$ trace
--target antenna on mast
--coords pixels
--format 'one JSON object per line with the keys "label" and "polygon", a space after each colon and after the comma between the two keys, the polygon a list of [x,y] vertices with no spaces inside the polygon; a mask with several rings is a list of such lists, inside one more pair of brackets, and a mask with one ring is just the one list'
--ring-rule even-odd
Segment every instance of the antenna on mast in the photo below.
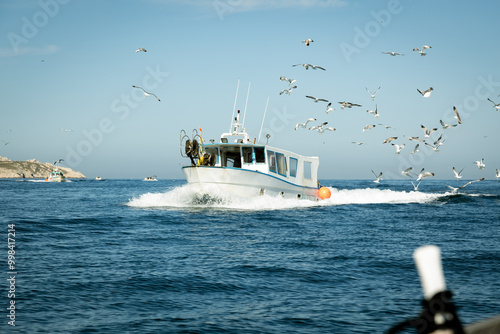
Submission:
{"label": "antenna on mast", "polygon": [[269,100],[269,95],[267,99],[267,100],[264,114],[262,122],[260,131],[259,133],[258,142],[260,142],[260,138],[261,136],[264,123],[265,118],[266,116]]}
{"label": "antenna on mast", "polygon": [[248,88],[246,101],[245,106],[243,117],[242,127],[244,130],[244,126],[246,114],[248,101],[250,88],[251,84],[251,82],[249,82],[249,84]]}
{"label": "antenna on mast", "polygon": [[232,117],[231,121],[230,128],[229,132],[231,132],[232,126],[232,122],[234,119],[234,114],[236,106],[237,98],[239,89],[240,79],[238,79],[237,89],[236,91],[234,104],[233,109]]}

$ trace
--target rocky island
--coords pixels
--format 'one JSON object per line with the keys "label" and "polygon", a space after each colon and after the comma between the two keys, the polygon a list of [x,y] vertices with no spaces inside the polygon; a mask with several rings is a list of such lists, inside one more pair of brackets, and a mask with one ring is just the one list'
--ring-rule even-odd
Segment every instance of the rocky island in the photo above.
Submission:
{"label": "rocky island", "polygon": [[[54,167],[52,163],[42,163],[34,159],[23,161],[12,161],[5,157],[0,157],[0,178],[46,178],[50,172]],[[87,177],[80,172],[74,171],[70,168],[58,166],[58,169],[63,172],[66,178],[74,178],[78,179],[85,178]]]}

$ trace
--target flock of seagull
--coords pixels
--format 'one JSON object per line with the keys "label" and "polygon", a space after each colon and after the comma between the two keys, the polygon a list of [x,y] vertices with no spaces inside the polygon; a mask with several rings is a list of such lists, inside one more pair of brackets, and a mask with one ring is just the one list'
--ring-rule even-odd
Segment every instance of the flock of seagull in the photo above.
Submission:
{"label": "flock of seagull", "polygon": [[[439,120],[443,133],[435,140],[431,140],[431,136],[434,132],[439,131],[438,127],[429,128],[421,124],[423,139],[418,136],[412,137],[408,137],[408,141],[412,141],[417,142],[410,154],[413,155],[419,152],[420,144],[425,145],[437,153],[444,144],[443,134],[445,130],[456,127],[462,124],[462,120],[456,107],[453,105],[454,119],[457,121],[453,124],[447,124],[443,120]],[[415,191],[417,191],[420,184],[423,179],[436,175],[422,168],[419,173],[412,172],[413,167],[409,167],[400,173],[410,178]],[[309,118],[304,121],[296,124],[294,130],[301,128],[307,129],[313,131],[317,131],[321,134],[327,130],[332,132],[337,130],[335,128],[325,126],[329,123],[325,121],[317,125],[307,125],[318,120],[315,118]],[[297,80],[282,76],[278,81],[283,81],[288,83],[288,87],[282,90],[279,94],[283,94],[290,95],[293,90],[297,88]],[[390,143],[399,138],[396,135],[383,140],[383,144],[391,144],[395,149],[395,154],[400,154],[402,150],[406,147],[406,143]],[[322,102],[327,104],[325,114],[335,110],[331,102],[326,99],[308,95],[304,96],[316,103]],[[307,69],[327,71],[324,67],[307,63],[295,64],[292,67],[302,66],[306,71]],[[429,98],[434,90],[432,86],[424,90],[417,89],[417,91],[423,98]],[[346,101],[339,101],[341,109],[347,108],[362,107],[362,105]],[[415,48],[412,50],[423,56],[427,55],[427,51],[433,47],[424,44],[421,48]],[[486,178],[482,178],[468,182],[460,187],[454,187],[447,185],[454,193],[472,183],[484,180]],[[381,88],[380,86],[373,92],[366,87],[365,88],[373,102],[377,94]],[[485,168],[484,159],[472,162],[483,172]],[[374,182],[378,184],[383,178],[383,172],[376,173],[372,170],[375,177]],[[375,110],[366,110],[366,112],[372,115],[378,120],[379,114],[377,104]],[[459,173],[454,166],[452,170],[457,181],[462,178],[462,174],[463,168]],[[391,51],[381,53],[393,56],[404,56],[403,53]],[[368,131],[376,127],[376,124],[368,124],[362,130],[362,132]],[[314,41],[310,38],[302,41],[306,46],[310,46]],[[496,110],[500,110],[500,105],[488,98]],[[500,170],[496,169],[496,179],[500,181]],[[366,143],[353,141],[352,144],[361,145]],[[383,126],[388,129],[392,126],[377,124]]]}

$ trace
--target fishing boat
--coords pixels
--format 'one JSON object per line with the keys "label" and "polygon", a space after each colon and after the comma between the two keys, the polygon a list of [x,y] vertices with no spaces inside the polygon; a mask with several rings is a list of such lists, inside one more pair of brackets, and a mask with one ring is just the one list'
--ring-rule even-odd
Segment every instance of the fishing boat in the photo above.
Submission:
{"label": "fishing boat", "polygon": [[143,179],[143,181],[158,181],[156,175],[152,175],[154,176],[150,176]]}
{"label": "fishing boat", "polygon": [[60,172],[56,166],[49,174],[45,181],[50,182],[66,182],[66,178],[61,170]]}
{"label": "fishing boat", "polygon": [[197,129],[193,130],[191,138],[181,129],[180,137],[181,155],[190,159],[190,165],[183,166],[182,170],[188,183],[197,188],[200,193],[208,193],[215,189],[224,193],[245,197],[253,197],[266,195],[290,198],[315,200],[329,198],[331,194],[329,188],[319,186],[318,175],[319,158],[314,156],[305,156],[268,145],[268,139],[265,145],[256,143],[256,138],[252,141],[240,122],[240,110],[233,119],[230,132],[221,134],[219,143],[212,140],[206,144]]}

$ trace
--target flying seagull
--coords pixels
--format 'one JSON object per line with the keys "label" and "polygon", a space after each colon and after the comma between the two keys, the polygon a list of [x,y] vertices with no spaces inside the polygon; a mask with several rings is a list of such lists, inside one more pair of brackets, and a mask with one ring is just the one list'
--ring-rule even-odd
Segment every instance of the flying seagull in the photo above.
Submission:
{"label": "flying seagull", "polygon": [[419,152],[419,144],[417,144],[411,153],[413,155],[418,152]]}
{"label": "flying seagull", "polygon": [[386,139],[383,141],[383,144],[388,143],[392,141],[397,139],[399,137],[390,137]]}
{"label": "flying seagull", "polygon": [[291,66],[294,66],[292,67],[299,66],[303,66],[307,71],[309,68],[309,67],[314,70],[319,69],[324,70],[322,71],[326,71],[326,69],[320,66],[309,64],[296,64]]}
{"label": "flying seagull", "polygon": [[6,142],[2,140],[2,142],[4,145],[5,146],[9,144],[11,142]]}
{"label": "flying seagull", "polygon": [[392,56],[396,56],[399,55],[404,56],[404,54],[399,53],[391,51],[389,52],[381,52],[384,54],[388,54]]}
{"label": "flying seagull", "polygon": [[367,125],[363,128],[362,132],[364,132],[375,127],[377,125]]}
{"label": "flying seagull", "polygon": [[354,142],[354,141],[350,143],[355,144],[359,146],[360,145],[366,144],[362,142]]}
{"label": "flying seagull", "polygon": [[418,188],[421,182],[420,180],[416,185],[412,182],[414,181],[411,181],[412,184],[414,188],[414,191],[418,191]]}
{"label": "flying seagull", "polygon": [[290,86],[293,86],[291,85],[297,81],[298,80],[292,79],[290,79],[284,76],[280,76],[280,81],[288,81]]}
{"label": "flying seagull", "polygon": [[313,126],[308,128],[308,130],[318,130],[319,128],[323,128],[324,126],[328,124],[328,122],[324,122],[322,123],[318,126]]}
{"label": "flying seagull", "polygon": [[334,111],[334,108],[332,107],[331,106],[332,103],[330,101],[327,106],[327,108],[325,112],[327,115],[330,111]]}
{"label": "flying seagull", "polygon": [[303,123],[297,123],[295,127],[295,131],[296,130],[300,127],[306,128],[307,123],[314,121],[316,121],[316,118],[309,118]]}
{"label": "flying seagull", "polygon": [[336,131],[336,129],[332,127],[325,127],[321,126],[316,129],[321,135],[325,130],[333,131],[331,132]]}
{"label": "flying seagull", "polygon": [[378,88],[374,93],[370,92],[366,86],[365,88],[370,95],[372,100],[373,101],[375,97],[375,96],[380,89],[381,87]]}
{"label": "flying seagull", "polygon": [[423,178],[427,177],[431,177],[435,175],[434,173],[428,172],[424,172],[424,168],[422,168],[422,169],[418,175],[417,180],[415,181],[419,181]]}
{"label": "flying seagull", "polygon": [[480,179],[479,179],[467,182],[467,183],[462,186],[458,187],[454,187],[447,185],[446,186],[450,188],[454,194],[455,193],[458,191],[458,190],[463,188],[472,183],[480,181],[482,181],[486,178],[482,178]]}
{"label": "flying seagull", "polygon": [[457,181],[461,178],[462,178],[461,172],[462,174],[463,168],[459,173],[455,168],[454,166],[452,169],[455,177],[457,180]]}
{"label": "flying seagull", "polygon": [[378,175],[372,170],[371,170],[373,174],[374,174],[376,178],[373,182],[378,183],[380,183],[380,180],[382,180],[382,176],[383,174],[381,171]]}
{"label": "flying seagull", "polygon": [[440,135],[440,136],[433,144],[437,147],[444,145],[444,140],[442,140],[443,134]]}
{"label": "flying seagull", "polygon": [[425,50],[428,49],[432,48],[431,46],[425,45],[420,49],[418,48],[414,48],[413,51],[418,51],[421,56],[425,56],[426,55]]}
{"label": "flying seagull", "polygon": [[311,96],[306,96],[306,98],[308,98],[313,99],[316,104],[319,101],[325,102],[329,102],[328,100],[320,98],[318,98]]}
{"label": "flying seagull", "polygon": [[422,130],[423,128],[424,133],[424,137],[429,137],[431,133],[438,130],[439,129],[435,128],[429,130],[423,125],[421,125]]}
{"label": "flying seagull", "polygon": [[430,97],[431,93],[433,90],[432,86],[431,88],[430,86],[428,89],[422,92],[421,90],[417,89],[417,90],[422,96],[426,98]]}
{"label": "flying seagull", "polygon": [[409,142],[410,141],[414,140],[412,141],[417,141],[424,142],[424,140],[423,140],[418,137],[408,137]]}
{"label": "flying seagull", "polygon": [[278,94],[281,95],[284,93],[288,94],[286,95],[290,95],[290,93],[291,93],[293,89],[297,88],[297,86],[296,86],[291,87],[293,86],[289,87],[288,89],[284,89]]}
{"label": "flying seagull", "polygon": [[303,40],[302,43],[305,43],[306,46],[308,46],[311,44],[309,43],[315,42],[313,40],[309,38],[310,39]]}
{"label": "flying seagull", "polygon": [[434,146],[426,142],[423,143],[428,146],[437,153],[439,152],[439,145],[436,145]]}
{"label": "flying seagull", "polygon": [[448,124],[444,123],[441,119],[440,122],[441,126],[442,124],[443,130],[447,130],[445,129],[452,127],[455,127],[459,124]]}
{"label": "flying seagull", "polygon": [[74,130],[66,129],[61,128],[60,130],[64,132],[71,132]]}
{"label": "flying seagull", "polygon": [[64,159],[60,159],[56,161],[53,163],[55,165],[63,161],[64,161]]}
{"label": "flying seagull", "polygon": [[413,167],[410,167],[408,168],[403,171],[401,171],[401,174],[405,176],[407,176],[411,178],[412,178],[411,174],[413,174],[409,171],[411,171]]}
{"label": "flying seagull", "polygon": [[472,163],[476,164],[477,167],[482,171],[484,170],[485,166],[484,162],[484,158],[483,158],[479,161],[475,161]]}
{"label": "flying seagull", "polygon": [[392,144],[396,149],[396,154],[400,154],[401,150],[405,147],[405,144],[399,145],[392,143]]}
{"label": "flying seagull", "polygon": [[152,96],[150,95],[154,96],[160,103],[160,100],[155,94],[147,92],[148,91],[144,90],[144,88],[137,86],[134,85],[131,87],[141,89],[144,93],[145,96]]}
{"label": "flying seagull", "polygon": [[488,102],[489,100],[492,104],[493,103],[495,109],[500,110],[500,103],[498,104],[497,104],[489,98],[488,97]]}
{"label": "flying seagull", "polygon": [[309,128],[309,130],[316,130],[321,134],[326,130],[333,131],[331,132],[336,131],[336,129],[332,127],[326,127],[324,126],[328,124],[328,122],[323,122],[318,126],[314,126]]}
{"label": "flying seagull", "polygon": [[147,52],[147,50],[143,48],[138,48],[138,49],[134,51],[136,52]]}
{"label": "flying seagull", "polygon": [[457,119],[458,123],[458,124],[462,124],[462,122],[459,114],[455,106],[453,106],[453,110],[455,114],[454,118]]}
{"label": "flying seagull", "polygon": [[355,107],[359,107],[363,106],[355,103],[354,103],[343,101],[337,103],[341,104],[341,109],[344,109],[345,107],[350,108]]}
{"label": "flying seagull", "polygon": [[376,108],[375,111],[371,110],[367,110],[366,109],[367,113],[373,114],[378,120],[379,115],[378,111],[378,107],[376,104]]}

